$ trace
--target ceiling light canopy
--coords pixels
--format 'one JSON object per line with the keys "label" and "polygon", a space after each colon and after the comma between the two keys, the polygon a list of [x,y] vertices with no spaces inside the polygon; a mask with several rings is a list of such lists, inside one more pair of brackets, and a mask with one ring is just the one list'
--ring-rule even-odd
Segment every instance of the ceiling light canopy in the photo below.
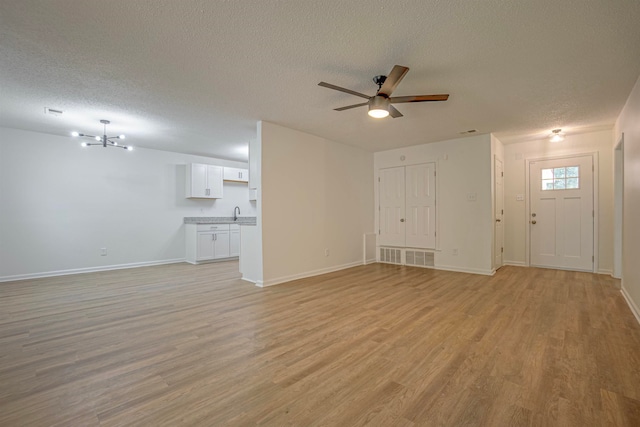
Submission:
{"label": "ceiling light canopy", "polygon": [[372,97],[369,101],[369,108],[368,115],[375,118],[384,118],[389,116],[389,106],[390,104],[389,99],[383,96],[378,95]]}
{"label": "ceiling light canopy", "polygon": [[112,146],[110,147],[122,148],[130,151],[134,150],[132,146],[120,146],[116,140],[117,139],[125,140],[125,135],[122,134],[118,136],[107,136],[106,131],[106,125],[111,123],[109,120],[104,120],[104,119],[99,121],[104,125],[102,136],[95,136],[74,131],[70,133],[74,137],[83,137],[95,139],[99,143],[92,143],[82,142],[81,145],[83,147],[99,145],[105,147]]}
{"label": "ceiling light canopy", "polygon": [[549,134],[549,138],[550,142],[559,142],[563,141],[565,137],[565,133],[562,133],[562,129],[554,129],[550,135]]}

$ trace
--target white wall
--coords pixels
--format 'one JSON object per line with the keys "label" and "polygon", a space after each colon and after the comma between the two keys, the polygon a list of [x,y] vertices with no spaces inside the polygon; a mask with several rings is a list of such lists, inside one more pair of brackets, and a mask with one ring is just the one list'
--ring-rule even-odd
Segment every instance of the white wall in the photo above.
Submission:
{"label": "white wall", "polygon": [[[493,236],[492,191],[491,181],[492,171],[492,151],[490,134],[468,137],[380,152],[374,154],[374,167],[376,171],[382,168],[396,167],[437,161],[437,246],[434,261],[436,268],[485,274],[492,274],[492,246]],[[476,201],[467,201],[468,196],[473,192],[476,196]],[[376,191],[375,206],[378,206],[376,179]],[[458,255],[453,255],[453,249],[458,249]],[[378,220],[376,208],[376,230]],[[405,160],[401,161],[401,156],[405,156]]]}
{"label": "white wall", "polygon": [[624,179],[623,212],[622,288],[625,296],[635,311],[636,318],[640,321],[640,192],[640,78],[632,91],[626,104],[616,122],[613,138],[615,144],[624,133]]}
{"label": "white wall", "polygon": [[515,196],[526,193],[526,160],[541,158],[598,152],[599,176],[598,186],[599,190],[598,197],[598,247],[596,248],[598,260],[598,272],[611,274],[613,266],[613,169],[612,133],[610,129],[594,132],[567,136],[563,142],[552,143],[547,139],[521,142],[505,145],[504,149],[505,163],[505,247],[504,260],[507,264],[526,265],[526,235],[528,224],[528,218],[524,201],[517,201]]}
{"label": "white wall", "polygon": [[[234,206],[239,205],[243,216],[255,216],[255,202],[248,202],[248,185],[225,183],[223,200],[185,200],[185,164],[195,162],[246,168],[248,164],[147,149],[136,149],[132,152],[102,147],[81,148],[77,139],[4,128],[0,128],[0,280],[88,269],[97,269],[126,264],[163,262],[183,259],[185,255],[183,216],[232,216]],[[108,249],[108,256],[99,256],[102,246]]]}
{"label": "white wall", "polygon": [[[264,286],[360,264],[363,262],[363,234],[373,232],[373,155],[366,151],[263,121],[260,128],[261,155],[261,200]],[[329,256],[325,256],[325,249],[329,249]]]}
{"label": "white wall", "polygon": [[262,122],[257,122],[257,138],[249,142],[249,160],[250,178],[249,187],[257,190],[256,211],[256,226],[241,226],[241,247],[239,263],[239,267],[242,278],[259,286],[264,286],[263,263],[262,224],[262,187],[261,183],[262,167],[261,161],[262,157]]}

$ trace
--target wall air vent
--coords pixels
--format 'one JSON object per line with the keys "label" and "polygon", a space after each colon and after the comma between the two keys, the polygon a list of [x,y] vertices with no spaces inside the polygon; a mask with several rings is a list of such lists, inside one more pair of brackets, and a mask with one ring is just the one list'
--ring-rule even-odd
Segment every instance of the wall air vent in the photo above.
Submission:
{"label": "wall air vent", "polygon": [[55,116],[59,116],[63,114],[63,111],[46,107],[44,109],[45,114]]}
{"label": "wall air vent", "polygon": [[472,130],[468,130],[460,132],[458,133],[461,135],[463,135],[475,133],[478,131],[475,129],[470,129]]}
{"label": "wall air vent", "polygon": [[385,263],[395,264],[402,265],[402,250],[394,248],[388,248],[380,247],[380,262]]}
{"label": "wall air vent", "polygon": [[434,267],[434,253],[425,251],[413,250],[406,250],[405,254],[406,258],[406,265],[414,266],[429,267]]}

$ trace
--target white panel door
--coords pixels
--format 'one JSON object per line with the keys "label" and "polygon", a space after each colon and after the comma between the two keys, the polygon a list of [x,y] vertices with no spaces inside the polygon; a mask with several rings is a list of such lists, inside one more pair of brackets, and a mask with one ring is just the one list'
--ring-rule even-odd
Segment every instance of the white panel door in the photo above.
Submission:
{"label": "white panel door", "polygon": [[418,248],[435,248],[435,200],[435,192],[436,188],[435,183],[435,163],[406,166],[406,246]]}
{"label": "white panel door", "polygon": [[594,225],[593,186],[593,160],[590,155],[571,158],[549,160],[530,163],[530,210],[529,215],[530,237],[530,265],[573,270],[593,271],[593,231]]}
{"label": "white panel door", "polygon": [[495,160],[494,173],[495,193],[494,191],[495,203],[495,219],[494,238],[495,242],[494,253],[494,268],[500,268],[503,264],[504,219],[503,221],[504,206],[503,165],[502,161],[496,158]]}
{"label": "white panel door", "polygon": [[398,168],[380,169],[379,174],[379,245],[400,246],[405,246],[405,167],[396,167]]}

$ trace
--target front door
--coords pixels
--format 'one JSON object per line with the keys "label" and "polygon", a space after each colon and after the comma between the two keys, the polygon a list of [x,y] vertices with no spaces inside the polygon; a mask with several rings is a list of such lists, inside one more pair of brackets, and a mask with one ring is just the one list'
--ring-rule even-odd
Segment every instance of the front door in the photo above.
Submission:
{"label": "front door", "polygon": [[529,170],[530,202],[529,222],[530,232],[530,263],[534,266],[574,270],[593,271],[593,244],[594,222],[593,189],[593,156],[580,156],[576,157],[531,162]]}

